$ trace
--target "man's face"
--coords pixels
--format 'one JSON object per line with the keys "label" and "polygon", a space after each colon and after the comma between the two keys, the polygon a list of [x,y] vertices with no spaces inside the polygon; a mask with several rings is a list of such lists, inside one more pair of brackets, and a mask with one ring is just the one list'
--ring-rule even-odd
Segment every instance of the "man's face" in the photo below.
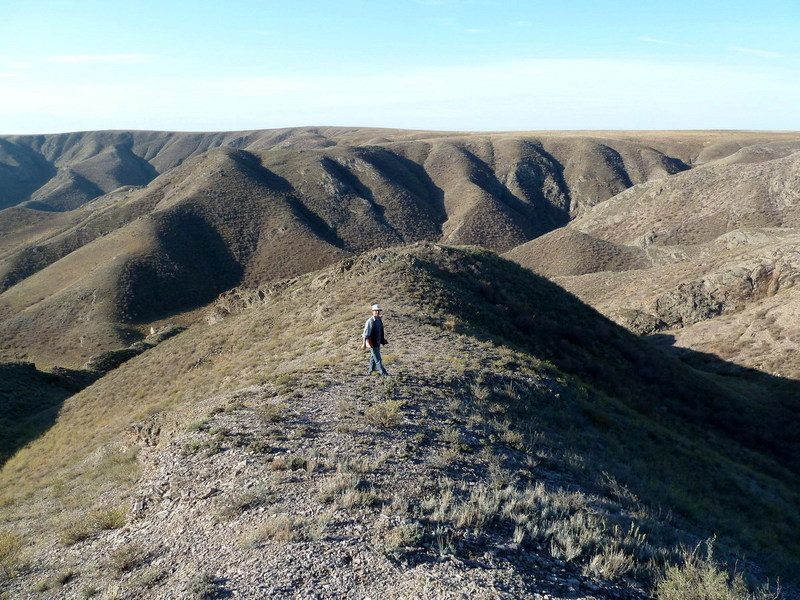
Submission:
{"label": "man's face", "polygon": [[381,311],[379,310],[373,310],[372,313],[373,317],[380,317],[381,313]]}

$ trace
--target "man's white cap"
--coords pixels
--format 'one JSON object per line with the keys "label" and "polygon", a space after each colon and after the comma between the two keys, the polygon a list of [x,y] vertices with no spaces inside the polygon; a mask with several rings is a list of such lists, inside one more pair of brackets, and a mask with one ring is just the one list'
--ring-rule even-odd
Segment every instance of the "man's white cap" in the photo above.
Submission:
{"label": "man's white cap", "polygon": [[382,309],[380,305],[378,304],[376,304],[372,306],[371,310],[376,311],[382,311]]}

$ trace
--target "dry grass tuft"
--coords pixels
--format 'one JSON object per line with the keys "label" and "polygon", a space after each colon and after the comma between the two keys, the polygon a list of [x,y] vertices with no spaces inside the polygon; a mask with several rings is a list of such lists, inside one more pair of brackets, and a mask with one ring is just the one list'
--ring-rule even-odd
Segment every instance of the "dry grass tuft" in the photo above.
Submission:
{"label": "dry grass tuft", "polygon": [[317,498],[320,502],[330,502],[339,497],[349,493],[355,492],[361,484],[361,479],[358,475],[351,473],[336,473],[322,480],[319,486],[319,490]]}
{"label": "dry grass tuft", "polygon": [[280,514],[269,517],[251,534],[244,541],[245,547],[258,547],[269,541],[283,543],[302,541],[311,539],[314,523],[306,518],[294,517],[284,514]]}
{"label": "dry grass tuft", "polygon": [[370,406],[365,412],[364,416],[365,420],[368,424],[384,428],[393,428],[398,426],[402,423],[404,415],[401,409],[404,403],[400,401],[388,400]]}
{"label": "dry grass tuft", "polygon": [[23,563],[22,553],[24,545],[21,537],[17,535],[0,533],[0,582],[15,576],[22,567]]}
{"label": "dry grass tuft", "polygon": [[264,488],[258,488],[230,494],[223,497],[219,502],[218,515],[224,520],[231,520],[236,518],[246,512],[261,507],[266,506],[272,502],[274,495]]}
{"label": "dry grass tuft", "polygon": [[409,523],[396,526],[381,534],[376,540],[376,544],[380,550],[387,554],[395,556],[401,556],[407,552],[419,546],[423,539],[424,530],[422,526],[416,523]]}
{"label": "dry grass tuft", "polygon": [[106,566],[112,573],[118,577],[144,564],[148,558],[148,553],[142,544],[136,542],[132,542],[124,545],[112,551],[107,559]]}

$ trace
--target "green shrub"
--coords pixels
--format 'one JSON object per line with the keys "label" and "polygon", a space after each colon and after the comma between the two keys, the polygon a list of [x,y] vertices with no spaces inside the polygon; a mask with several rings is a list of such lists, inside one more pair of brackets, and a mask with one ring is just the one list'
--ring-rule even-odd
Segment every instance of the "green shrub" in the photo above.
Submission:
{"label": "green shrub", "polygon": [[192,423],[189,428],[190,431],[207,431],[210,429],[209,420],[206,418],[202,419],[202,420]]}

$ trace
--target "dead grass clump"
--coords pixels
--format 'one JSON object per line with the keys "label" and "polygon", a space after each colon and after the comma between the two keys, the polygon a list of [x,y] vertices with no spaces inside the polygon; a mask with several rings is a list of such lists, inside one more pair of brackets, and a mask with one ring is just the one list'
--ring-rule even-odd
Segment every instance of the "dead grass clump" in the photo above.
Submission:
{"label": "dead grass clump", "polygon": [[294,471],[301,470],[305,470],[312,472],[316,469],[317,465],[316,459],[309,459],[301,455],[293,454],[295,455],[288,455],[276,456],[269,465],[272,470],[289,470]]}
{"label": "dead grass clump", "polygon": [[442,434],[442,440],[454,449],[458,449],[463,441],[463,437],[461,433],[457,428],[453,427],[448,427]]}
{"label": "dead grass clump", "polygon": [[270,541],[286,543],[310,539],[310,523],[305,519],[284,514],[279,514],[267,518],[245,541],[245,546],[250,547],[259,547],[265,542]]}
{"label": "dead grass clump", "polygon": [[593,556],[583,570],[585,576],[601,579],[613,580],[626,574],[634,568],[634,559],[624,551],[618,547],[612,546],[604,549]]}
{"label": "dead grass clump", "polygon": [[401,495],[393,495],[390,502],[383,507],[383,513],[392,516],[407,517],[410,513],[410,502],[407,496]]}
{"label": "dead grass clump", "polygon": [[471,393],[474,400],[478,405],[484,405],[488,401],[491,396],[492,392],[490,387],[481,382],[476,382],[471,385],[470,388]]}
{"label": "dead grass clump", "polygon": [[104,508],[93,511],[89,517],[89,523],[94,525],[99,530],[112,530],[122,528],[125,524],[129,506],[126,504],[113,508]]}
{"label": "dead grass clump", "polygon": [[13,534],[0,534],[0,582],[14,577],[18,573],[22,566],[22,553],[24,545],[21,537]]}
{"label": "dead grass clump", "polygon": [[206,571],[202,571],[197,573],[190,579],[187,590],[190,598],[198,600],[209,600],[213,598],[217,598],[224,589],[219,579],[212,574]]}
{"label": "dead grass clump", "polygon": [[34,586],[34,591],[42,592],[63,587],[68,582],[75,578],[78,574],[73,571],[67,570],[59,573],[52,577],[42,580]]}
{"label": "dead grass clump", "polygon": [[248,511],[268,505],[272,500],[272,495],[264,488],[255,489],[226,495],[219,503],[218,515],[223,519],[227,520],[231,520]]}
{"label": "dead grass clump", "polygon": [[272,403],[267,403],[259,407],[256,412],[261,419],[266,423],[276,423],[282,421],[288,417],[288,408],[286,404],[282,402],[270,402]]}
{"label": "dead grass clump", "polygon": [[429,464],[434,468],[441,471],[447,471],[455,466],[461,458],[459,451],[450,447],[448,447],[431,455],[429,459]]}
{"label": "dead grass clump", "polygon": [[470,485],[447,479],[441,482],[437,493],[423,500],[419,507],[421,515],[442,531],[454,533],[456,538],[468,531],[478,534],[490,531],[507,535],[515,543],[532,542],[548,547],[553,557],[567,562],[578,561],[584,564],[587,573],[606,578],[618,577],[630,571],[634,567],[632,555],[636,553],[647,555],[649,549],[643,537],[634,526],[628,531],[612,527],[591,508],[587,497],[579,492],[548,491],[542,483],[520,487],[512,483],[501,486],[483,483]]}
{"label": "dead grass clump", "polygon": [[364,416],[365,420],[368,424],[385,428],[391,428],[399,426],[402,422],[404,414],[401,410],[404,402],[392,400],[387,400],[371,406],[366,410]]}
{"label": "dead grass clump", "polygon": [[408,523],[396,526],[385,532],[380,538],[376,539],[377,545],[383,553],[395,556],[401,556],[414,548],[419,546],[423,538],[423,527],[416,523]]}
{"label": "dead grass clump", "polygon": [[147,567],[141,571],[135,581],[135,585],[138,587],[147,589],[155,586],[157,583],[165,578],[166,572],[160,569],[152,567]]}
{"label": "dead grass clump", "polygon": [[374,506],[382,501],[373,487],[367,490],[361,490],[355,489],[346,491],[335,498],[336,504],[343,508],[347,509],[356,507],[367,508]]}
{"label": "dead grass clump", "polygon": [[98,531],[86,518],[80,518],[77,520],[69,523],[64,526],[61,531],[60,538],[61,542],[66,546],[71,546],[81,542],[89,538]]}
{"label": "dead grass clump", "polygon": [[107,568],[116,576],[120,576],[127,572],[132,570],[146,562],[148,558],[148,553],[140,543],[133,542],[124,545],[116,549],[111,552],[106,563]]}
{"label": "dead grass clump", "polygon": [[[252,453],[261,455],[266,454],[270,454],[272,450],[272,446],[268,443],[262,440],[257,440],[253,441],[248,444],[242,440],[242,445],[247,445],[247,449]],[[240,440],[243,438],[239,438]]]}
{"label": "dead grass clump", "polygon": [[187,442],[180,450],[182,456],[185,457],[191,456],[198,453],[204,446],[203,442],[198,439],[192,439]]}
{"label": "dead grass clump", "polygon": [[348,493],[356,491],[361,484],[361,479],[356,474],[350,473],[338,473],[326,478],[320,484],[319,492],[317,497],[320,502],[330,502],[339,497]]}
{"label": "dead grass clump", "polygon": [[386,454],[381,456],[358,456],[346,457],[338,461],[336,467],[337,471],[341,473],[360,473],[364,474],[373,472],[385,464],[387,458]]}
{"label": "dead grass clump", "polygon": [[94,510],[84,517],[80,517],[62,526],[60,538],[62,543],[67,546],[71,546],[87,539],[102,531],[121,528],[125,525],[128,505],[124,504],[113,508],[103,508]]}
{"label": "dead grass clump", "polygon": [[509,428],[501,433],[500,437],[501,441],[510,447],[517,450],[523,451],[526,449],[526,445],[524,435],[520,432]]}

